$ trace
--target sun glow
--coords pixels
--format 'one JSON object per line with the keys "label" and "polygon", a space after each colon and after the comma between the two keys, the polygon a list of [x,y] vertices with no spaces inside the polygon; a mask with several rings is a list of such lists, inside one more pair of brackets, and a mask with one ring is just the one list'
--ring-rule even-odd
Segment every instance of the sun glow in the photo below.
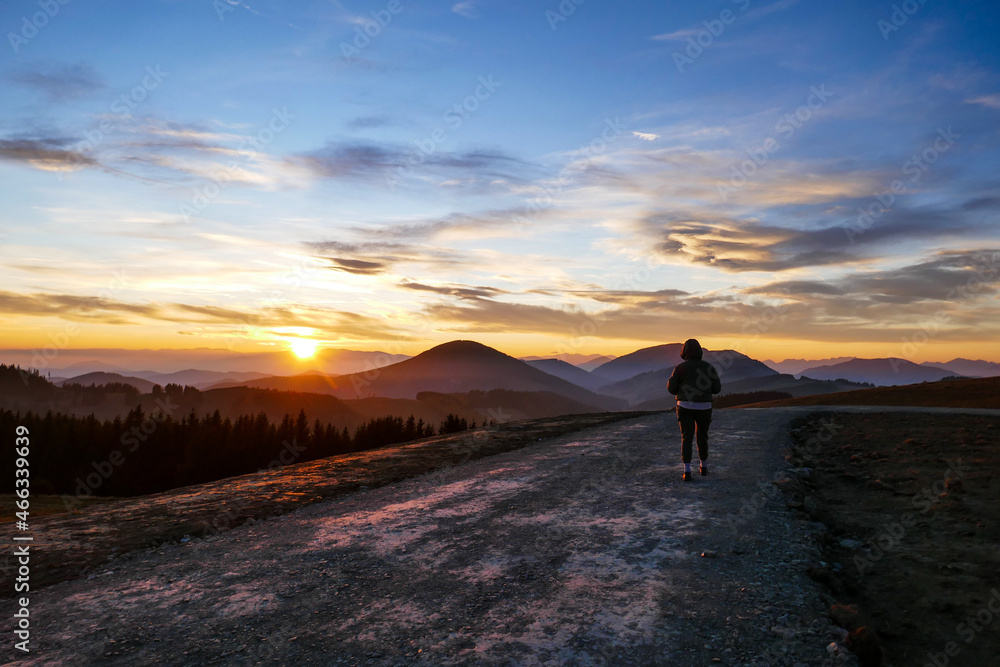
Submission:
{"label": "sun glow", "polygon": [[300,359],[305,359],[314,356],[317,349],[317,342],[309,339],[296,339],[289,342],[293,353]]}

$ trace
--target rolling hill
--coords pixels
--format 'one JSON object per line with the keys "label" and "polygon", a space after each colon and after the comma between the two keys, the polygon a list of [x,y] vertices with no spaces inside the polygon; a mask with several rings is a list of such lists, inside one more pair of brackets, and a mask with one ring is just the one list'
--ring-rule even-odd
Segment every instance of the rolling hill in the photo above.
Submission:
{"label": "rolling hill", "polygon": [[746,407],[759,408],[770,407],[842,405],[950,407],[1000,409],[1000,378],[965,378],[896,386],[885,386],[833,394],[815,395],[757,403]]}
{"label": "rolling hill", "polygon": [[598,367],[603,364],[613,360],[616,357],[612,356],[602,355],[588,361],[575,364],[580,368],[586,371],[591,372]]}
{"label": "rolling hill", "polygon": [[345,405],[367,417],[379,417],[389,414],[401,416],[413,415],[417,418],[434,425],[439,423],[450,413],[481,424],[490,421],[501,423],[515,420],[551,417],[569,414],[580,414],[598,411],[593,407],[550,392],[524,392],[495,389],[488,391],[474,391],[456,394],[444,394],[436,392],[420,392],[415,399],[389,398],[365,398],[342,401]]}
{"label": "rolling hill", "polygon": [[792,397],[842,392],[865,388],[861,383],[856,383],[844,380],[819,380],[808,378],[797,378],[789,373],[770,376],[744,379],[724,384],[721,395],[762,391],[771,391],[788,392]]}
{"label": "rolling hill", "polygon": [[607,383],[607,381],[581,368],[567,362],[557,359],[527,360],[528,364],[551,375],[558,377],[581,387],[594,391],[599,387]]}
{"label": "rolling hill", "polygon": [[130,385],[134,387],[141,393],[149,393],[156,383],[140,378],[132,376],[126,376],[118,373],[100,372],[92,372],[67,379],[57,384],[59,386],[66,384],[79,384],[83,386],[100,385],[112,383],[118,383]]}
{"label": "rolling hill", "polygon": [[268,376],[260,378],[242,381],[228,381],[212,385],[208,390],[237,387],[246,387],[275,390],[324,394],[338,396],[342,395],[346,398],[357,398],[358,396],[348,396],[347,393],[341,391],[342,387],[339,377],[313,373],[305,373],[300,375],[290,376]]}
{"label": "rolling hill", "polygon": [[161,373],[154,371],[136,371],[131,375],[165,386],[171,383],[183,386],[193,386],[200,389],[204,389],[223,382],[239,382],[267,377],[269,374],[258,372],[229,372],[187,369],[170,373]]}

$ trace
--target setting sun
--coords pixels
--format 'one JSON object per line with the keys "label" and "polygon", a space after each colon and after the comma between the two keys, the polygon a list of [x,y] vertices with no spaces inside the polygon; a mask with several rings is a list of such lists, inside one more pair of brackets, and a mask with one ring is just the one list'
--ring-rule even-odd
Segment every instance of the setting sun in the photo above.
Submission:
{"label": "setting sun", "polygon": [[291,350],[298,358],[303,359],[310,358],[315,354],[317,347],[316,341],[305,339],[296,339],[290,342]]}

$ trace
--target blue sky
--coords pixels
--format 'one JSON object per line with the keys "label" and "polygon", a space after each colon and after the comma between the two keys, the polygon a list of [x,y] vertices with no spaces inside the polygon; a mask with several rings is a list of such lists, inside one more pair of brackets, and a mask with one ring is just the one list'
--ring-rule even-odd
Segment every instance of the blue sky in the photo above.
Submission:
{"label": "blue sky", "polygon": [[697,336],[710,347],[731,347],[761,358],[853,354],[941,361],[958,356],[998,360],[998,146],[1000,123],[1000,6],[986,2],[658,2],[266,2],[244,1],[9,3],[0,10],[0,189],[1,347],[34,348],[67,331],[67,347],[224,347],[251,352],[304,338],[326,346],[414,353],[447,339],[472,338],[517,354],[616,352]]}

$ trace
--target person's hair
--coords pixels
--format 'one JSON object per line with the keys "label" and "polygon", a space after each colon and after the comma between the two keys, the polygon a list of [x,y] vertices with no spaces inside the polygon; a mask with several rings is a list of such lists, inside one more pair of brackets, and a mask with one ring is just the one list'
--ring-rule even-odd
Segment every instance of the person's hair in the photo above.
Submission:
{"label": "person's hair", "polygon": [[685,360],[694,359],[703,359],[703,350],[698,340],[694,339],[688,339],[684,344],[681,353],[681,358]]}

